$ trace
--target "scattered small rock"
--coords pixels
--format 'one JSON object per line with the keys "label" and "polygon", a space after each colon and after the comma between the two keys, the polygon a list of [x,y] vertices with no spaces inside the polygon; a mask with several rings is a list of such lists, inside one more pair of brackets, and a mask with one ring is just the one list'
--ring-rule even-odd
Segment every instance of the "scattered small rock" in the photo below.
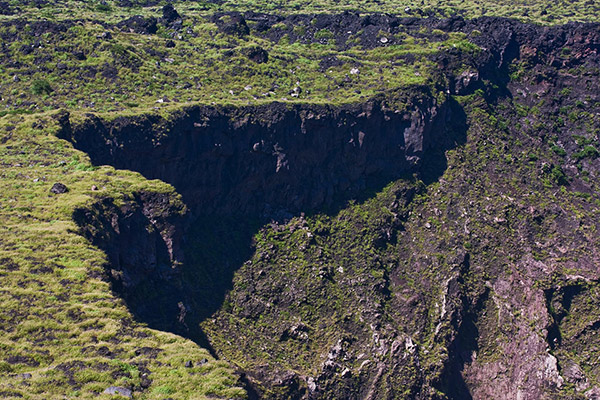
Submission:
{"label": "scattered small rock", "polygon": [[294,87],[289,93],[292,97],[299,97],[300,93],[301,95],[302,89],[298,86]]}
{"label": "scattered small rock", "polygon": [[82,61],[86,59],[85,53],[82,51],[75,51],[72,53],[74,57],[78,60]]}
{"label": "scattered small rock", "polygon": [[168,48],[174,48],[176,45],[174,41],[172,40],[168,40],[165,45]]}
{"label": "scattered small rock", "polygon": [[50,192],[57,194],[62,194],[68,192],[69,190],[66,185],[58,182],[54,184],[50,190]]}
{"label": "scattered small rock", "polygon": [[355,75],[359,74],[359,69],[357,68],[353,68],[350,70],[350,74]]}
{"label": "scattered small rock", "polygon": [[188,368],[192,368],[193,366],[193,362],[189,360],[185,362],[185,367]]}
{"label": "scattered small rock", "polygon": [[317,388],[317,385],[314,378],[313,377],[309,377],[307,380],[307,385],[310,392],[315,392]]}
{"label": "scattered small rock", "polygon": [[99,188],[95,185],[92,185],[91,190],[93,191],[97,191],[98,189]]}
{"label": "scattered small rock", "polygon": [[388,38],[384,37],[381,37],[380,40],[381,43],[384,44],[388,43],[389,39],[388,41]]}
{"label": "scattered small rock", "polygon": [[152,380],[149,378],[147,373],[145,373],[141,375],[140,386],[145,389],[147,389],[152,384]]}
{"label": "scattered small rock", "polygon": [[22,379],[30,379],[32,378],[32,374],[30,373],[19,373],[21,374],[17,374],[16,377]]}
{"label": "scattered small rock", "polygon": [[0,3],[0,15],[13,15],[14,13],[9,4],[8,3],[8,2],[3,1],[1,2]]}
{"label": "scattered small rock", "polygon": [[109,388],[105,389],[103,393],[106,394],[115,395],[119,395],[124,397],[131,398],[132,396],[132,391],[129,389],[121,387],[115,386],[110,386]]}

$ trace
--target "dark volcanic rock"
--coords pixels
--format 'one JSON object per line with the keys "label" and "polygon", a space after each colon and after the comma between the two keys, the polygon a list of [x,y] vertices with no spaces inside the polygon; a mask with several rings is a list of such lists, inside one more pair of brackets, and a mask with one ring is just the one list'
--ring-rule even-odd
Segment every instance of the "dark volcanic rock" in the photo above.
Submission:
{"label": "dark volcanic rock", "polygon": [[268,52],[262,48],[257,46],[256,46],[244,50],[245,55],[251,60],[257,63],[264,63],[268,62]]}
{"label": "dark volcanic rock", "polygon": [[57,194],[62,194],[68,192],[68,187],[61,183],[55,183],[50,190],[50,192]]}
{"label": "dark volcanic rock", "polygon": [[171,4],[168,4],[163,7],[162,11],[163,19],[168,25],[181,18],[179,14]]}
{"label": "dark volcanic rock", "polygon": [[140,34],[155,34],[157,31],[157,20],[153,17],[145,18],[139,15],[137,15],[122,21],[116,24],[117,27],[123,31],[133,32]]}
{"label": "dark volcanic rock", "polygon": [[10,6],[7,2],[2,1],[1,3],[0,1],[0,15],[13,15],[14,13]]}
{"label": "dark volcanic rock", "polygon": [[228,14],[215,14],[212,19],[213,22],[216,23],[220,31],[226,34],[241,37],[248,35],[250,31],[245,19],[241,14],[237,13],[230,13]]}
{"label": "dark volcanic rock", "polygon": [[[287,106],[279,103],[263,107],[229,108],[193,107],[182,113],[170,123],[157,117],[118,118],[109,125],[96,118],[90,119],[73,131],[64,133],[79,148],[88,152],[95,163],[113,165],[142,172],[146,177],[163,179],[179,188],[189,206],[204,213],[248,213],[260,215],[268,211],[287,210],[294,212],[329,206],[342,192],[344,197],[355,195],[379,179],[394,179],[418,169],[424,153],[435,147],[443,148],[461,141],[461,112],[450,102],[439,104],[426,94],[428,89],[420,88],[415,92],[402,95],[416,97],[406,102],[418,105],[406,110],[387,109],[377,99],[364,105],[339,108],[319,106]],[[161,125],[164,133],[159,141],[151,140],[157,133],[154,128]],[[153,159],[161,162],[147,162],[145,154],[153,154]]]}
{"label": "dark volcanic rock", "polygon": [[[114,289],[121,292],[126,301],[134,301],[130,306],[135,315],[159,329],[167,330],[183,334],[189,334],[185,322],[177,320],[180,306],[185,299],[185,293],[181,292],[180,267],[184,260],[182,245],[183,234],[186,218],[182,204],[173,201],[168,194],[147,193],[143,192],[130,199],[121,207],[116,207],[112,199],[105,199],[95,204],[90,209],[77,209],[72,216],[81,229],[81,233],[93,243],[105,251],[110,261],[110,268],[108,274],[114,284]],[[149,294],[137,303],[132,293],[141,288]],[[139,349],[140,354],[159,353],[159,349]],[[163,319],[162,313],[172,316]]]}

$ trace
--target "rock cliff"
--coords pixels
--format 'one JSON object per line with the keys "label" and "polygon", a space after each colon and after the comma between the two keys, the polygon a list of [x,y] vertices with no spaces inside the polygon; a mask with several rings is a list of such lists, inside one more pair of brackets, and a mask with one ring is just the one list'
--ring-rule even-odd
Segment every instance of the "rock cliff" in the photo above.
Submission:
{"label": "rock cliff", "polygon": [[[172,219],[167,199],[142,197],[119,209],[108,200],[74,215],[86,236],[108,252],[116,284],[139,317],[152,322],[156,315],[145,309],[144,290],[153,289],[152,301],[166,305],[156,326],[180,332],[191,328],[221,356],[243,369],[254,395],[266,398],[356,398],[481,399],[598,398],[597,282],[598,276],[597,222],[598,192],[598,85],[600,37],[599,26],[578,24],[549,28],[490,18],[467,21],[456,18],[447,20],[404,20],[394,25],[415,30],[426,23],[443,32],[463,31],[480,47],[476,52],[449,51],[438,57],[439,78],[429,86],[388,93],[363,104],[340,106],[274,104],[254,107],[191,107],[165,116],[147,115],[106,120],[93,116],[73,127],[63,115],[61,135],[89,154],[93,162],[132,170],[173,184],[191,211],[185,219]],[[180,273],[174,278],[169,267],[181,261]]]}

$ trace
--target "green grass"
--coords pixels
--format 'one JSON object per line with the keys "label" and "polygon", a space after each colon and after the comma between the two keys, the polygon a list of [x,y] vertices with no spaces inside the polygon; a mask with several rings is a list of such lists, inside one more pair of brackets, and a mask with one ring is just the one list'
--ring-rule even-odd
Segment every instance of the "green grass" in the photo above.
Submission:
{"label": "green grass", "polygon": [[[240,38],[220,33],[216,25],[192,13],[183,26],[193,34],[182,33],[174,48],[165,47],[168,40],[161,35],[140,35],[113,30],[109,40],[98,38],[106,30],[96,22],[73,26],[63,33],[44,35],[53,48],[37,49],[27,54],[23,53],[22,43],[34,43],[37,39],[26,31],[20,33],[19,40],[11,44],[8,67],[0,69],[0,77],[4,82],[3,113],[35,113],[62,107],[73,111],[120,112],[136,108],[164,108],[175,104],[206,103],[256,104],[272,102],[349,103],[363,100],[383,91],[429,82],[434,65],[427,57],[453,47],[475,49],[464,36],[453,36],[444,42],[431,42],[406,36],[387,47],[368,50],[358,43],[347,50],[339,50],[334,44],[278,43],[253,35]],[[266,63],[259,64],[247,58],[246,50],[259,47],[267,51],[270,57]],[[320,66],[321,60],[335,56],[341,60],[340,65],[325,69]],[[414,54],[414,59],[408,62],[398,58]],[[86,55],[84,61],[72,55],[78,52]],[[292,95],[296,87],[302,88],[298,96]],[[23,63],[18,66],[10,66],[15,59]],[[349,72],[358,64],[358,73]]]}
{"label": "green grass", "polygon": [[[524,21],[542,24],[557,24],[572,21],[597,21],[600,6],[594,2],[583,0],[576,0],[572,2],[555,2],[528,0],[502,0],[498,1],[486,0],[452,0],[448,1],[434,0],[425,3],[417,0],[400,1],[390,0],[375,2],[364,0],[355,0],[344,2],[329,0],[306,0],[282,1],[252,0],[227,0],[222,2],[189,1],[191,2],[177,1],[173,2],[176,8],[184,13],[193,12],[203,14],[221,11],[254,11],[285,14],[316,13],[338,13],[346,11],[365,13],[377,12],[395,14],[402,16],[420,17],[427,16],[446,17],[457,14],[470,18],[485,16],[499,16],[519,19]],[[118,21],[133,14],[149,15],[156,6],[143,7],[149,2],[142,0],[134,2],[135,7],[121,7],[118,1],[110,0],[104,5],[96,2],[68,0],[56,4],[36,5],[19,5],[18,15],[8,18],[24,17],[29,18],[42,16],[51,20],[60,20],[69,19],[74,14],[89,19]]]}
{"label": "green grass", "polygon": [[[125,8],[110,0],[106,7],[98,3],[69,1],[40,7],[22,6],[18,16],[35,22],[43,15],[49,20],[71,22],[73,14],[82,21],[68,28],[65,32],[45,33],[38,38],[30,26],[20,30],[10,25],[0,26],[0,32],[19,39],[8,44],[8,53],[0,72],[3,85],[2,113],[35,113],[62,107],[75,111],[111,112],[142,108],[164,108],[174,104],[205,103],[255,104],[273,102],[347,103],[364,100],[382,91],[429,82],[436,67],[429,58],[436,53],[455,48],[467,53],[478,51],[464,34],[451,34],[447,40],[440,42],[404,35],[393,39],[389,46],[368,50],[364,49],[357,35],[354,45],[345,50],[338,49],[331,39],[333,33],[326,29],[311,33],[319,43],[288,42],[286,36],[277,43],[255,33],[242,37],[222,34],[208,16],[220,10],[275,10],[279,13],[316,12],[339,12],[350,9],[365,13],[377,11],[413,15],[415,10],[424,8],[409,3],[390,1],[375,6],[369,2],[332,3],[324,1],[282,3],[264,2],[225,2],[220,5],[198,2],[175,2],[175,6],[184,17],[182,30],[176,32],[160,23],[156,35],[142,35],[104,28],[100,23],[116,23],[136,14],[148,17],[161,17],[160,9],[155,7]],[[559,7],[540,2],[481,2],[429,3],[425,9],[441,17],[457,13],[470,17],[489,15],[516,17],[538,23],[562,23],[567,20],[597,20],[596,5],[573,3]],[[269,53],[269,61],[259,65],[245,57],[245,49],[260,47]],[[340,65],[323,70],[319,65],[322,60],[333,55],[341,60]],[[314,31],[313,26],[293,26],[294,33]],[[273,25],[269,31],[286,30],[286,24]],[[0,16],[0,22],[10,23],[16,16]],[[172,37],[176,46],[168,49],[165,45]],[[422,33],[434,35],[440,31],[425,29]],[[548,11],[542,18],[534,17],[543,9]],[[291,96],[297,86],[302,88],[298,96]],[[111,39],[101,37],[106,30],[111,33]],[[401,58],[409,55],[415,56],[408,61]],[[359,73],[349,73],[357,65]],[[106,9],[99,13],[98,6]]]}
{"label": "green grass", "polygon": [[[194,343],[171,334],[152,330],[134,322],[123,301],[113,295],[104,277],[105,255],[77,234],[78,229],[71,217],[75,208],[86,206],[106,196],[113,197],[123,205],[134,193],[144,190],[175,194],[171,187],[158,181],[148,181],[136,173],[115,170],[110,167],[92,168],[87,156],[73,149],[71,145],[53,136],[53,121],[47,114],[35,116],[7,116],[1,121],[0,172],[0,306],[3,311],[0,320],[1,375],[0,392],[20,394],[29,399],[59,398],[70,392],[72,398],[95,398],[106,388],[113,385],[129,387],[140,384],[142,377],[141,366],[152,382],[145,394],[137,393],[137,398],[162,399],[159,387],[177,387],[177,398],[244,397],[243,391],[236,387],[237,379],[225,362],[214,360],[206,350],[200,348]],[[54,182],[63,182],[70,191],[59,195],[48,192]],[[156,358],[135,352],[140,348],[157,349]],[[191,369],[183,367],[186,360],[193,360],[198,366]],[[33,378],[24,380],[15,375],[29,372]],[[30,128],[33,122],[44,125],[43,129]],[[112,354],[98,353],[104,346]],[[206,364],[198,365],[205,358]]]}
{"label": "green grass", "polygon": [[[162,25],[156,35],[142,35],[109,29],[112,39],[103,38],[104,23],[116,23],[135,14],[160,17],[158,6],[125,8],[113,2],[66,1],[47,5],[19,5],[15,16],[0,16],[0,34],[19,39],[7,42],[0,71],[0,389],[1,396],[35,399],[62,398],[108,398],[100,393],[110,385],[137,387],[150,378],[149,388],[134,393],[140,399],[244,398],[232,365],[215,359],[193,342],[171,334],[153,330],[135,321],[124,303],[112,293],[105,277],[106,256],[77,233],[72,211],[108,197],[123,206],[141,191],[168,193],[175,202],[181,199],[171,186],[107,166],[92,166],[88,157],[54,135],[53,112],[61,107],[70,111],[75,122],[91,111],[106,118],[148,112],[167,113],[188,104],[261,104],[275,101],[317,104],[339,104],[364,101],[378,94],[418,85],[439,83],[433,56],[454,49],[475,56],[479,50],[465,34],[451,33],[438,42],[406,34],[395,37],[389,46],[366,50],[357,34],[343,50],[331,42],[331,32],[323,29],[316,34],[322,43],[290,42],[288,37],[276,42],[255,34],[240,38],[225,35],[206,18],[215,11],[246,10],[283,13],[358,12],[388,12],[405,16],[421,15],[477,17],[487,15],[504,16],[541,24],[598,20],[599,6],[590,0],[565,3],[529,1],[412,1],[273,1],[175,2],[175,6],[184,17],[184,28],[173,49],[166,46],[173,32]],[[556,268],[556,275],[567,274],[592,251],[597,215],[598,196],[567,190],[569,181],[560,165],[569,157],[586,165],[599,156],[592,139],[578,140],[576,152],[553,143],[546,148],[521,132],[511,138],[498,110],[488,110],[475,95],[457,100],[469,105],[469,144],[447,154],[450,167],[440,181],[423,191],[419,181],[393,183],[368,202],[351,204],[336,214],[295,218],[281,230],[265,227],[254,237],[258,249],[273,249],[278,268],[256,256],[250,262],[261,266],[274,282],[294,282],[310,299],[281,311],[258,315],[254,321],[237,317],[246,305],[230,294],[215,320],[206,320],[204,327],[232,361],[247,368],[272,359],[289,368],[313,374],[322,354],[338,341],[337,324],[361,318],[348,312],[348,301],[358,302],[361,296],[372,298],[407,332],[417,332],[423,366],[438,368],[446,350],[433,332],[441,310],[435,306],[441,292],[435,272],[448,274],[451,266],[446,256],[466,249],[474,253],[473,266],[487,266],[467,277],[466,290],[477,291],[491,275],[516,276],[526,256]],[[406,185],[420,187],[404,237],[396,244],[377,245],[381,230],[388,225],[395,192]],[[538,226],[527,204],[548,212],[559,207],[569,221],[576,221],[562,245],[571,249],[567,256],[554,252],[552,239],[560,234],[552,216]],[[323,335],[304,341],[273,342],[273,327],[286,328],[303,320],[311,333],[324,326]],[[34,35],[30,26],[20,30],[7,23],[17,20],[81,21],[63,32]],[[498,347],[491,324],[496,314],[484,320],[483,362],[496,360]],[[392,269],[405,289],[395,304],[372,287],[386,284]],[[247,265],[234,277],[234,293],[248,290],[251,270]],[[564,350],[569,355],[594,360],[596,353],[579,342]],[[269,61],[260,65],[248,59],[247,50],[258,46],[269,53]],[[417,292],[419,319],[393,307],[407,303]],[[582,330],[583,322],[567,318],[563,328],[570,338]],[[347,287],[360,289],[356,276],[371,286],[366,295],[348,296]],[[585,313],[595,308],[592,300],[581,298],[575,307]],[[243,333],[242,343],[227,343],[222,332]],[[57,195],[48,192],[56,181],[67,185],[69,192]],[[321,60],[336,56],[340,65],[321,69]],[[527,109],[514,111],[529,129]],[[560,125],[577,120],[577,114],[564,114]],[[310,26],[291,27],[296,34],[308,33]],[[526,232],[527,255],[517,241]],[[290,288],[275,287],[291,298]],[[194,368],[184,368],[187,360],[194,360]],[[328,281],[327,276],[336,276],[341,284]],[[506,244],[498,245],[499,231]],[[31,372],[30,380],[17,375]],[[298,98],[289,94],[300,87]],[[284,23],[270,29],[287,29]],[[433,30],[419,34],[441,35]]]}

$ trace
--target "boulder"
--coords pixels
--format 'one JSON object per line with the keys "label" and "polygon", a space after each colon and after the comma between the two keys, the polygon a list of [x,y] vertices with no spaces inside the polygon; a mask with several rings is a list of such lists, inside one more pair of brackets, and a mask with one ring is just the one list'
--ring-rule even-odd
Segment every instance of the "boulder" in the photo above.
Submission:
{"label": "boulder", "polygon": [[163,15],[163,20],[168,24],[170,24],[175,21],[182,18],[181,17],[180,15],[171,4],[168,4],[163,7],[162,11]]}
{"label": "boulder", "polygon": [[62,194],[68,192],[69,190],[66,185],[58,182],[54,184],[50,190],[50,192],[57,194]]}
{"label": "boulder", "polygon": [[144,34],[155,34],[157,31],[157,21],[155,17],[145,18],[139,15],[136,15],[120,22],[116,25],[120,30],[133,33]]}

